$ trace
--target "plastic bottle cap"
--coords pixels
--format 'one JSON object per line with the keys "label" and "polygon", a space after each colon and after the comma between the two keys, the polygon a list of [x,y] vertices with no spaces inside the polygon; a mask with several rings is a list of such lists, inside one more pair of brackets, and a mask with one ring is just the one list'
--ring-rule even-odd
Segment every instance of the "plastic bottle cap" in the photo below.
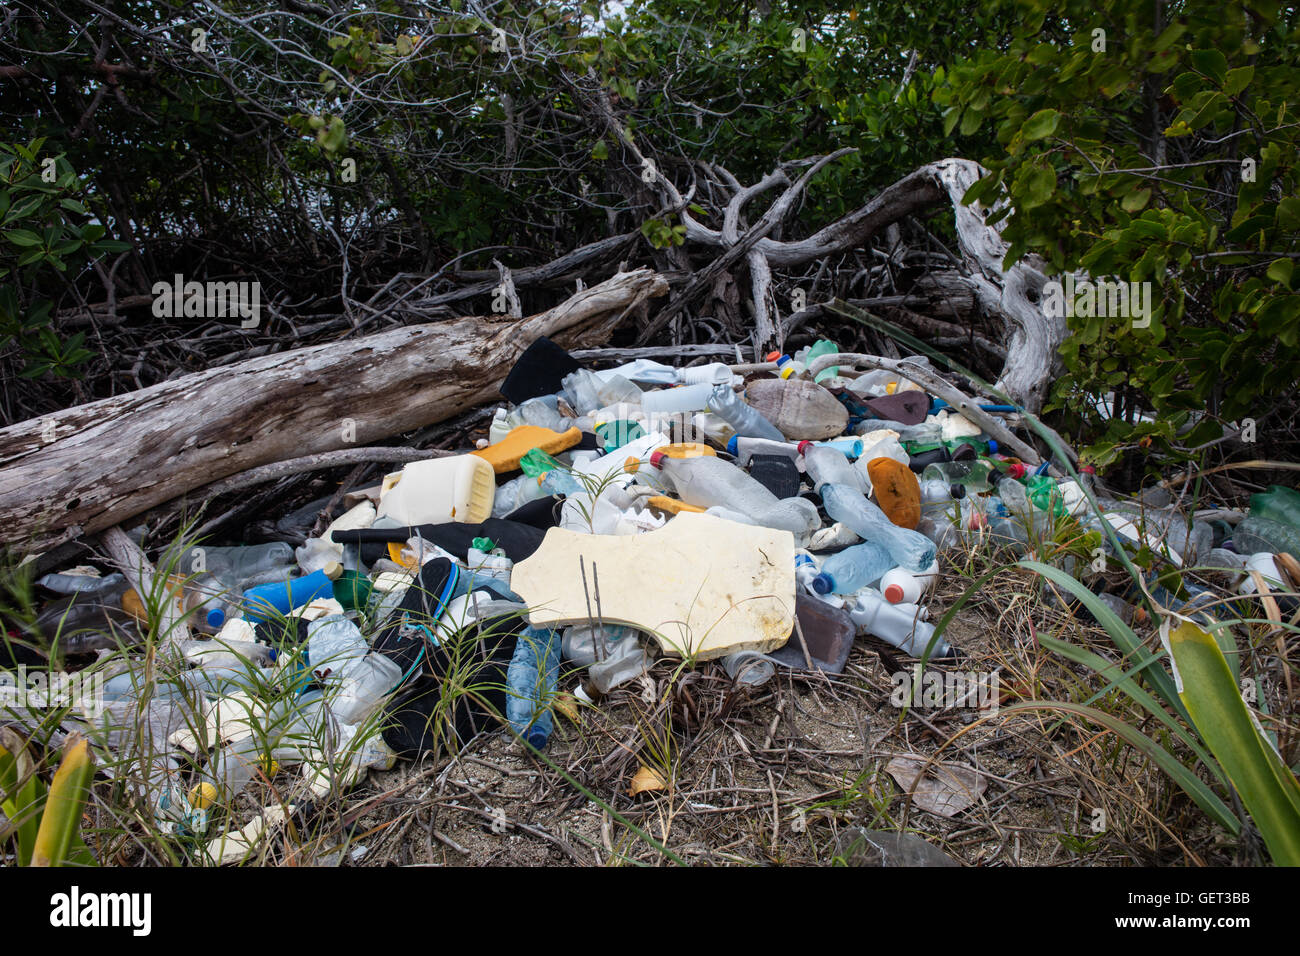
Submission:
{"label": "plastic bottle cap", "polygon": [[324,574],[329,580],[334,581],[341,577],[344,569],[342,564],[338,562],[328,562],[323,569]]}
{"label": "plastic bottle cap", "polygon": [[533,748],[540,750],[545,747],[549,737],[549,735],[536,728],[528,732],[526,739]]}
{"label": "plastic bottle cap", "polygon": [[1018,463],[1010,465],[1007,470],[1007,474],[1014,479],[1019,479],[1024,477],[1027,473],[1027,469],[1025,465]]}
{"label": "plastic bottle cap", "polygon": [[999,446],[998,442],[994,439],[989,439],[988,444],[988,448],[990,453],[996,454],[998,452]]}
{"label": "plastic bottle cap", "polygon": [[829,575],[824,572],[820,572],[811,580],[813,591],[819,594],[827,594],[832,592],[834,584],[833,580]]}
{"label": "plastic bottle cap", "polygon": [[777,362],[781,356],[780,351],[773,351],[768,353],[765,357],[765,362]]}
{"label": "plastic bottle cap", "polygon": [[738,456],[738,436],[733,435],[728,441],[726,447],[727,452],[734,457]]}
{"label": "plastic bottle cap", "polygon": [[640,470],[641,464],[640,459],[634,456],[629,456],[625,461],[623,467],[623,472],[630,474],[635,474]]}
{"label": "plastic bottle cap", "polygon": [[220,608],[214,608],[209,610],[206,616],[206,621],[209,626],[217,628],[221,627],[225,623],[226,617],[225,612]]}
{"label": "plastic bottle cap", "polygon": [[665,457],[668,457],[661,451],[654,451],[650,457],[650,464],[657,469],[662,470],[662,462]]}
{"label": "plastic bottle cap", "polygon": [[207,809],[214,804],[218,796],[216,787],[212,783],[204,781],[192,788],[188,796],[190,807],[197,809]]}
{"label": "plastic bottle cap", "polygon": [[958,500],[964,498],[966,494],[966,488],[962,485],[954,483],[950,486],[949,491],[950,495],[954,500]]}
{"label": "plastic bottle cap", "polygon": [[902,603],[904,596],[903,588],[898,584],[890,584],[885,589],[883,593],[885,598],[889,603],[894,604]]}
{"label": "plastic bottle cap", "polygon": [[806,455],[808,448],[813,446],[813,442],[806,440],[802,440],[797,445],[797,450],[799,454]]}

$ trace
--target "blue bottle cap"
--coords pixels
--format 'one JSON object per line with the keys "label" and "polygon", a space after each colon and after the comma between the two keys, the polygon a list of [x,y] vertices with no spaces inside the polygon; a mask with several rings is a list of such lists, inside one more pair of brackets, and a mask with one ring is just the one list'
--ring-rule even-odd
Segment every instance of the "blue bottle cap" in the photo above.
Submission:
{"label": "blue bottle cap", "polygon": [[726,447],[727,452],[735,458],[738,454],[738,436],[734,435],[728,440]]}
{"label": "blue bottle cap", "polygon": [[206,616],[206,621],[209,626],[219,628],[224,624],[226,617],[224,610],[220,608],[214,608],[209,610]]}
{"label": "blue bottle cap", "polygon": [[814,591],[819,594],[827,594],[832,592],[834,587],[834,582],[832,577],[824,572],[820,572],[812,581],[812,586]]}
{"label": "blue bottle cap", "polygon": [[541,750],[546,746],[549,736],[548,734],[535,727],[528,731],[526,738],[529,744],[537,750]]}
{"label": "blue bottle cap", "polygon": [[988,449],[990,454],[995,454],[998,452],[999,448],[998,442],[994,439],[989,439],[988,444]]}

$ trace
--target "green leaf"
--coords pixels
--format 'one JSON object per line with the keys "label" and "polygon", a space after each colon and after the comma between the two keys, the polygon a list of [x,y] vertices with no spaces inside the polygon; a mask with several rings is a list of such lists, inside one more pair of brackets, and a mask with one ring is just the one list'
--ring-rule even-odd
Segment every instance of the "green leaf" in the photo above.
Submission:
{"label": "green leaf", "polygon": [[1056,109],[1042,109],[1030,116],[1021,127],[1020,134],[1026,141],[1030,142],[1042,139],[1053,134],[1056,130],[1062,115]]}
{"label": "green leaf", "polygon": [[1144,188],[1132,191],[1124,197],[1121,202],[1121,206],[1125,212],[1133,213],[1139,211],[1145,207],[1151,195],[1151,188]]}
{"label": "green leaf", "polygon": [[1254,75],[1254,66],[1247,66],[1228,71],[1223,86],[1225,94],[1230,97],[1234,97],[1240,94],[1252,80]]}
{"label": "green leaf", "polygon": [[1300,866],[1300,785],[1262,733],[1245,704],[1218,645],[1210,635],[1191,621],[1180,620],[1175,627],[1171,618],[1162,629],[1162,638],[1170,649],[1182,687],[1180,695],[1196,727],[1234,785],[1278,866]]}
{"label": "green leaf", "polygon": [[1202,73],[1208,76],[1218,84],[1223,85],[1227,70],[1227,60],[1223,53],[1214,49],[1192,51],[1190,58],[1192,64]]}
{"label": "green leaf", "polygon": [[42,242],[41,237],[34,232],[24,229],[7,230],[4,234],[12,244],[24,247],[40,246]]}
{"label": "green leaf", "polygon": [[1284,286],[1289,287],[1293,270],[1293,261],[1288,258],[1280,258],[1273,261],[1268,268],[1267,273],[1267,277]]}
{"label": "green leaf", "polygon": [[1057,182],[1055,170],[1049,165],[1037,165],[1029,168],[1021,180],[1019,202],[1021,209],[1033,209],[1047,202],[1055,191]]}
{"label": "green leaf", "polygon": [[596,142],[592,149],[591,154],[594,159],[601,161],[607,160],[609,155],[608,145],[603,138]]}

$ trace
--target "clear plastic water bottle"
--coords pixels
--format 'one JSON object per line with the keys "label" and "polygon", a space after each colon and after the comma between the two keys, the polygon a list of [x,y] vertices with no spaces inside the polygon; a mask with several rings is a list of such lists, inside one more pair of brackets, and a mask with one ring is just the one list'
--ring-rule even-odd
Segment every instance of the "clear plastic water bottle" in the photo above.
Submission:
{"label": "clear plastic water bottle", "polygon": [[936,462],[925,467],[920,476],[922,481],[943,481],[949,484],[959,484],[971,492],[982,492],[990,490],[989,475],[995,470],[985,460],[967,461]]}
{"label": "clear plastic water bottle", "polygon": [[688,504],[706,508],[721,507],[752,517],[756,517],[779,502],[774,494],[747,473],[721,458],[705,456],[689,458],[673,458],[658,452],[651,455],[651,466],[669,477],[679,498]]}
{"label": "clear plastic water bottle", "polygon": [[820,572],[812,582],[813,590],[819,594],[835,593],[848,594],[874,583],[897,564],[888,550],[879,544],[867,541],[832,555],[825,559]]}
{"label": "clear plastic water bottle", "polygon": [[540,629],[529,626],[520,633],[506,675],[509,688],[506,705],[506,715],[513,729],[533,747],[540,750],[545,747],[553,728],[552,701],[557,687],[561,654],[561,639],[558,631],[547,628]]}
{"label": "clear plastic water bottle", "polygon": [[822,487],[821,495],[826,512],[833,520],[841,522],[868,542],[874,542],[886,547],[896,564],[911,572],[922,572],[935,560],[935,544],[921,533],[894,525],[880,508],[850,487],[832,483]]}
{"label": "clear plastic water bottle", "polygon": [[822,486],[829,483],[843,484],[865,494],[867,485],[863,475],[848,459],[842,452],[835,448],[815,445],[806,441],[800,443],[798,447],[804,459],[806,472],[811,480],[815,491],[819,491]]}
{"label": "clear plastic water bottle", "polygon": [[732,428],[737,436],[769,439],[773,441],[785,443],[787,438],[756,409],[748,404],[728,385],[718,385],[713,390],[707,402],[708,410],[725,420]]}
{"label": "clear plastic water bottle", "polygon": [[267,572],[279,571],[283,573],[297,563],[294,548],[285,542],[273,542],[265,544],[252,546],[213,547],[202,545],[192,547],[182,554],[175,570],[179,574],[184,575],[209,573],[228,581],[242,581]]}

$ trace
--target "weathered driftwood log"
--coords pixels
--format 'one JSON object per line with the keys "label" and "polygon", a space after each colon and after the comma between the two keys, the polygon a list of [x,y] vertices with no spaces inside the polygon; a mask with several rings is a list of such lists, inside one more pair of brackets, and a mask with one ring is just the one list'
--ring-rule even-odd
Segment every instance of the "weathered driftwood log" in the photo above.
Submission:
{"label": "weathered driftwood log", "polygon": [[494,316],[399,328],[359,339],[303,348],[198,373],[0,429],[0,525],[7,543],[36,550],[59,538],[61,531],[77,526],[86,534],[102,531],[195,488],[260,465],[371,442],[441,421],[497,397],[497,387],[524,348],[544,334],[566,345],[598,345],[624,315],[648,298],[666,293],[667,282],[649,269],[638,269],[586,289],[551,310],[520,320]]}

